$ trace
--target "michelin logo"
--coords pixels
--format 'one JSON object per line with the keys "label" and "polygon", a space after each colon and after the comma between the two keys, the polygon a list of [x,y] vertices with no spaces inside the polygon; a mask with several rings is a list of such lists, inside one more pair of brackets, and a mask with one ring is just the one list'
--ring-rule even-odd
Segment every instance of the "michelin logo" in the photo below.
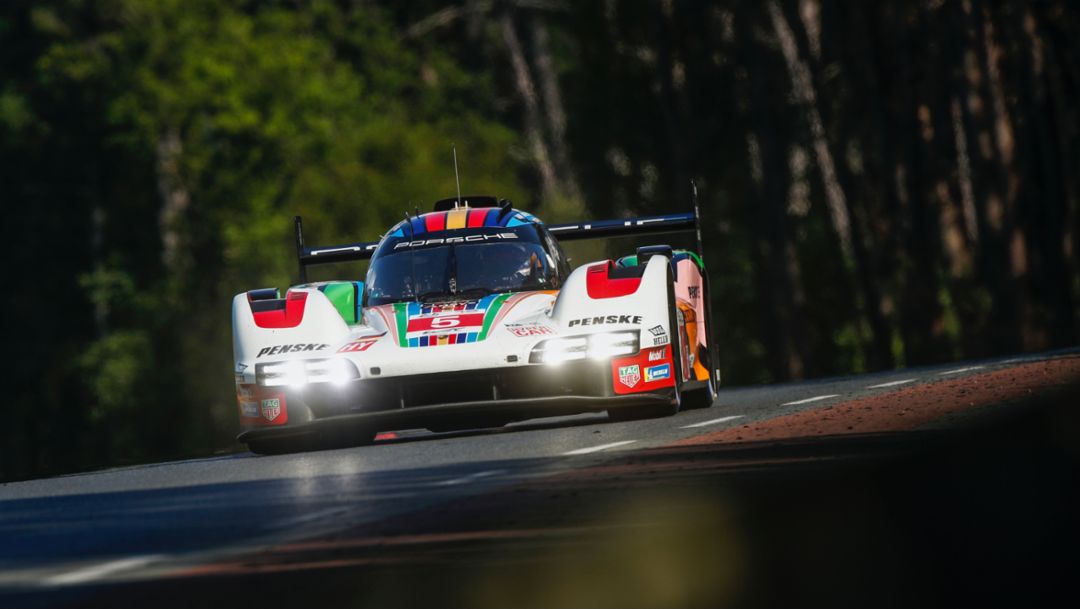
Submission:
{"label": "michelin logo", "polygon": [[645,382],[651,382],[670,378],[671,372],[671,365],[664,363],[666,364],[645,368]]}

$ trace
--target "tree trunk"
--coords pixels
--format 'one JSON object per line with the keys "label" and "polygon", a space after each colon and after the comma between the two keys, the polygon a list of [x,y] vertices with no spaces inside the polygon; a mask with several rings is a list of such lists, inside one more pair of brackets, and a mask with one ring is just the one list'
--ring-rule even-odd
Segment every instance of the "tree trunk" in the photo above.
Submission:
{"label": "tree trunk", "polygon": [[992,304],[983,330],[989,342],[984,352],[1002,353],[1017,352],[1020,348],[1019,332],[1020,312],[1018,296],[1019,288],[1011,273],[1012,264],[1007,238],[1010,223],[994,140],[994,124],[990,109],[991,104],[987,81],[982,22],[977,5],[967,4],[962,7],[952,6],[953,10],[959,10],[957,27],[964,34],[958,47],[959,55],[953,60],[960,71],[959,88],[966,102],[963,106],[964,128],[969,138],[968,149],[971,153],[975,198],[978,208],[978,230],[980,241],[976,253],[976,262],[980,275],[992,298]]}
{"label": "tree trunk", "polygon": [[516,88],[524,107],[524,121],[527,143],[540,178],[541,193],[544,200],[552,200],[558,192],[558,182],[552,160],[552,156],[543,138],[543,124],[536,89],[511,13],[507,9],[499,16],[499,23],[504,45],[508,51]]}
{"label": "tree trunk", "polygon": [[817,165],[821,174],[827,202],[833,226],[840,242],[841,248],[846,256],[852,256],[852,240],[851,223],[845,195],[837,177],[835,165],[818,107],[814,88],[809,69],[800,58],[795,37],[781,9],[775,0],[769,0],[768,9],[774,30],[779,41],[791,81],[793,93],[804,107],[811,136],[811,141],[817,160]]}
{"label": "tree trunk", "polygon": [[[750,217],[756,237],[751,248],[751,255],[757,270],[754,276],[761,311],[761,329],[767,352],[766,360],[774,376],[780,379],[797,379],[821,370],[807,370],[811,356],[807,336],[808,326],[799,262],[788,229],[785,186],[790,182],[784,142],[778,133],[775,117],[782,115],[781,103],[770,93],[769,66],[764,60],[761,48],[753,44],[751,37],[736,34],[739,59],[749,68],[744,76],[737,78],[738,95],[748,101],[743,122],[749,125],[745,137],[753,197],[750,202],[754,209]],[[744,14],[737,19],[742,23],[751,24],[750,15]]]}
{"label": "tree trunk", "polygon": [[159,213],[159,227],[162,244],[161,256],[164,267],[170,271],[175,272],[180,270],[182,238],[180,223],[190,203],[190,195],[183,183],[181,172],[181,155],[184,148],[178,129],[172,128],[165,132],[159,139],[156,146],[156,163],[157,185],[161,202],[161,209]]}
{"label": "tree trunk", "polygon": [[[774,1],[769,4],[769,12],[791,80],[793,90],[804,107],[831,217],[843,251],[853,261],[856,283],[862,302],[855,310],[862,310],[870,327],[870,340],[863,339],[867,344],[867,366],[872,369],[892,368],[893,363],[891,348],[891,330],[883,310],[883,296],[875,273],[876,265],[868,244],[869,235],[848,200],[842,178],[847,170],[836,166],[817,101],[817,95],[812,71],[801,57],[797,39],[779,5]],[[815,0],[808,0],[800,6],[804,24],[810,24],[805,33],[813,55],[815,46],[820,56],[820,23],[817,19],[818,9]]]}
{"label": "tree trunk", "polygon": [[531,32],[534,62],[538,76],[552,152],[557,179],[564,194],[576,199],[580,199],[580,192],[569,155],[566,139],[567,121],[558,76],[554,67],[549,43],[547,26],[534,16],[529,19]]}
{"label": "tree trunk", "polygon": [[687,148],[690,144],[685,125],[686,105],[684,97],[685,70],[674,49],[674,40],[677,35],[674,21],[674,3],[662,0],[656,2],[657,15],[653,25],[657,55],[655,63],[656,85],[659,95],[658,103],[663,118],[673,187],[671,191],[673,199],[681,205],[689,201],[689,187],[691,176],[689,169]]}

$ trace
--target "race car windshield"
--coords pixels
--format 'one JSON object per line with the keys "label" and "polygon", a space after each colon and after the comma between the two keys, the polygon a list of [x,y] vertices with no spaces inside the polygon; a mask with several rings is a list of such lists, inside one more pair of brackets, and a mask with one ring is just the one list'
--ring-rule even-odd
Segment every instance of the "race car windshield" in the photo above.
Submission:
{"label": "race car windshield", "polygon": [[368,291],[368,307],[395,302],[417,300],[427,302],[479,298],[492,293],[550,289],[554,288],[555,270],[549,255],[538,242],[496,242],[488,241],[476,243],[455,243],[394,250],[376,257],[369,268],[366,284]]}

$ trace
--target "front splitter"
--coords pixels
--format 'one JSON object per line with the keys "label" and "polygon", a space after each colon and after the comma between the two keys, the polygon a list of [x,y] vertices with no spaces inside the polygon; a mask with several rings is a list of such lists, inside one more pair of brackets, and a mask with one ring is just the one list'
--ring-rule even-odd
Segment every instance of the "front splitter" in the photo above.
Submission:
{"label": "front splitter", "polygon": [[326,432],[347,433],[354,430],[358,433],[396,429],[412,426],[421,427],[444,416],[497,415],[516,420],[552,416],[557,416],[637,406],[675,404],[677,399],[673,390],[669,393],[646,393],[617,396],[567,396],[462,402],[338,415],[316,419],[304,423],[277,427],[263,427],[245,430],[236,437],[239,442],[248,442],[270,438],[298,438]]}

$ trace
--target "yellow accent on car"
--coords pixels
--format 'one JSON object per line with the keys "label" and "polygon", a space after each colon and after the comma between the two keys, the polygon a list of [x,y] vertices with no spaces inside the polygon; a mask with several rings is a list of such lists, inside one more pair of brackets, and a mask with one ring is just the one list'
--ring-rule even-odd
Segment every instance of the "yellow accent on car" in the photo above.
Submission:
{"label": "yellow accent on car", "polygon": [[446,229],[449,230],[465,228],[467,220],[468,208],[460,208],[447,212]]}

